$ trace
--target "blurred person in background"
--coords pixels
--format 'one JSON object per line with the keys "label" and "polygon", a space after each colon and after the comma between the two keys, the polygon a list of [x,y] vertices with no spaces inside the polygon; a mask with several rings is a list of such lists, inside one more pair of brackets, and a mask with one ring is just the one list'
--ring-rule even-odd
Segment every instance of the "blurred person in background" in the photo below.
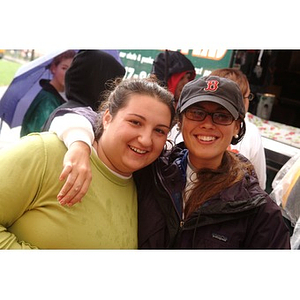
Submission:
{"label": "blurred person in background", "polygon": [[158,54],[153,63],[151,72],[150,77],[158,80],[159,84],[167,88],[174,96],[174,103],[175,109],[181,93],[183,86],[188,82],[194,79],[196,75],[194,66],[190,60],[184,55],[180,52],[176,51],[167,50]]}
{"label": "blurred person in background", "polygon": [[76,55],[70,67],[65,74],[65,92],[67,101],[55,109],[51,114],[45,123],[42,128],[43,132],[49,130],[51,123],[58,115],[66,113],[73,109],[80,111],[83,107],[95,112],[97,112],[99,106],[103,100],[103,94],[109,87],[110,82],[117,78],[123,78],[125,74],[125,69],[115,57],[105,51],[99,50],[80,50]]}
{"label": "blurred person in background", "polygon": [[42,90],[38,93],[29,107],[24,117],[22,124],[20,133],[21,137],[28,134],[32,132],[40,132],[42,127],[44,123],[48,118],[52,111],[60,105],[66,102],[65,93],[64,95],[65,87],[65,73],[69,68],[76,53],[76,51],[72,50],[68,50],[55,57],[50,64],[49,68],[53,76],[51,80],[41,79],[39,83],[42,88]]}

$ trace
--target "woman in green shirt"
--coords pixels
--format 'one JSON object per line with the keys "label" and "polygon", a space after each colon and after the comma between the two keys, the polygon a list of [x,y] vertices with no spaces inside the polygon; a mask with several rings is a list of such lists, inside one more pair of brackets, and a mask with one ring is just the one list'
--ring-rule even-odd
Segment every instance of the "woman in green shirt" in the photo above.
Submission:
{"label": "woman in green shirt", "polygon": [[57,201],[56,197],[64,182],[57,181],[61,171],[61,164],[67,149],[54,133],[38,133],[27,136],[21,139],[18,144],[0,151],[1,177],[0,188],[1,192],[0,201],[0,248],[6,249],[137,249],[137,198],[136,189],[131,173],[150,164],[159,156],[164,147],[174,114],[172,103],[172,95],[155,83],[148,80],[123,80],[110,94],[99,110],[97,126],[97,137],[94,142],[90,159],[93,179],[88,191],[81,204],[72,206],[62,205]]}

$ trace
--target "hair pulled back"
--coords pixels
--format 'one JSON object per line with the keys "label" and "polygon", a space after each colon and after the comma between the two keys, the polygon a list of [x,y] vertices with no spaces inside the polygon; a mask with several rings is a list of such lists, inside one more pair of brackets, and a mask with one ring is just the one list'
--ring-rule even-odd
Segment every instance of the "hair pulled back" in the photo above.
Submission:
{"label": "hair pulled back", "polygon": [[148,78],[144,79],[139,79],[131,78],[129,79],[120,79],[113,81],[107,82],[108,89],[104,92],[103,97],[105,100],[101,104],[98,110],[98,115],[95,132],[95,139],[99,140],[103,133],[103,116],[105,111],[109,109],[109,112],[113,118],[117,114],[119,110],[126,106],[128,101],[133,94],[143,95],[147,95],[155,98],[166,105],[167,105],[171,113],[170,128],[175,114],[175,111],[172,101],[173,95],[153,80]]}

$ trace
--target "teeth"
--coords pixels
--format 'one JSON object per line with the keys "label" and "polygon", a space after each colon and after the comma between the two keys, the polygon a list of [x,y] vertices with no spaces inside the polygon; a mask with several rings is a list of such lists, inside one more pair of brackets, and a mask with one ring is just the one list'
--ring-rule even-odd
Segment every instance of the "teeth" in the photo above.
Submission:
{"label": "teeth", "polygon": [[216,140],[216,137],[208,136],[200,136],[197,138],[203,141],[212,141]]}
{"label": "teeth", "polygon": [[142,150],[141,150],[137,148],[130,146],[130,149],[134,151],[135,152],[139,153],[140,154],[144,154],[148,151]]}

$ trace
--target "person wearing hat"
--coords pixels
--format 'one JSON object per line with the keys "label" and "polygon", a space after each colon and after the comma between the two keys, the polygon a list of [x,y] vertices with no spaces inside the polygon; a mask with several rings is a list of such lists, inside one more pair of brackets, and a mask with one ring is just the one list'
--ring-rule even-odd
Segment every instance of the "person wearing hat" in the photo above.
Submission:
{"label": "person wearing hat", "polygon": [[192,63],[185,55],[178,51],[165,50],[165,51],[158,54],[154,60],[153,63],[150,76],[151,78],[155,78],[161,85],[166,87],[174,96],[174,103],[175,109],[179,99],[183,86],[188,82],[194,79],[196,75],[194,66]]}
{"label": "person wearing hat", "polygon": [[[247,129],[246,133],[243,138],[239,143],[230,145],[230,150],[240,153],[248,159],[253,165],[257,174],[261,188],[265,190],[266,186],[266,162],[264,150],[262,143],[262,139],[260,133],[258,129],[254,124],[249,121],[249,114],[247,113],[249,105],[249,101],[251,101],[253,96],[250,91],[249,83],[247,78],[239,69],[233,68],[224,68],[222,69],[217,69],[211,72],[210,76],[216,76],[228,78],[236,82],[239,86],[241,90],[243,97],[245,108],[246,115],[244,119]],[[172,128],[171,133],[169,138],[180,147],[185,148],[183,138],[181,134],[177,125]]]}
{"label": "person wearing hat", "polygon": [[180,126],[186,149],[182,149],[176,146],[170,150],[163,151],[158,159],[150,165],[134,173],[134,177],[138,191],[139,211],[138,222],[139,234],[138,238],[139,248],[216,249],[290,249],[290,238],[289,231],[284,222],[279,206],[261,189],[253,166],[244,156],[227,150],[230,144],[235,144],[241,141],[246,132],[245,121],[245,108],[240,88],[236,83],[229,79],[216,76],[208,76],[187,83],[182,90],[177,109]]}
{"label": "person wearing hat", "polygon": [[[235,144],[241,141],[246,132],[245,121],[245,108],[241,91],[238,85],[230,79],[213,76],[208,76],[189,82],[184,86],[178,103],[177,110],[179,117],[180,127],[186,148],[181,151],[176,148],[167,153],[155,162],[154,172],[150,176],[146,169],[138,171],[135,175],[138,183],[139,191],[139,229],[143,234],[140,238],[139,243],[140,247],[163,246],[189,249],[193,248],[202,249],[252,249],[283,248],[290,249],[289,232],[283,220],[280,208],[271,199],[266,192],[261,189],[253,166],[245,157],[227,150],[230,144]],[[147,174],[150,187],[156,186],[151,198],[149,189],[142,188]],[[156,222],[163,225],[153,225]]]}

